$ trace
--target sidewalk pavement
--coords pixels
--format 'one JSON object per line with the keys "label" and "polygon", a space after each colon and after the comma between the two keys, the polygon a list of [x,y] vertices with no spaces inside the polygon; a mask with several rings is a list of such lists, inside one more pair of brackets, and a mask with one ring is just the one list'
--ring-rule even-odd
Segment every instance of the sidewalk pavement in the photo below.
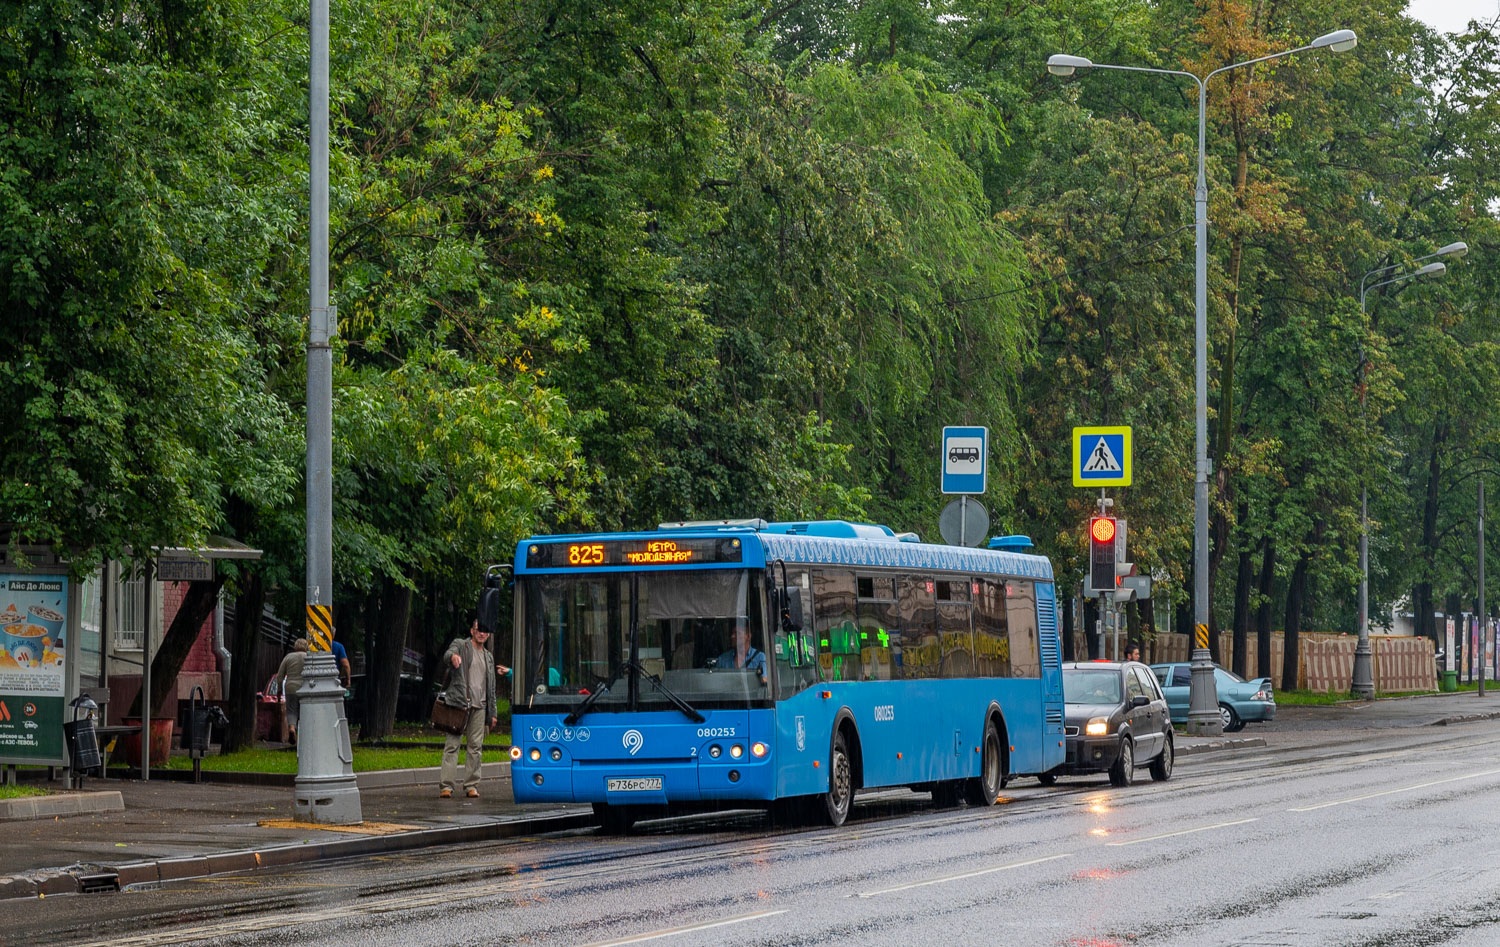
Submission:
{"label": "sidewalk pavement", "polygon": [[[121,887],[238,871],[587,827],[595,823],[589,805],[517,805],[513,803],[507,761],[485,764],[479,799],[437,799],[437,768],[358,773],[364,825],[346,828],[293,822],[292,778],[245,773],[246,782],[185,782],[154,773],[152,780],[89,779],[83,792],[41,796],[60,809],[7,816],[7,810],[39,805],[28,799],[0,801],[0,820],[6,830],[0,834],[0,899],[111,890]],[[1481,699],[1471,693],[1346,703],[1330,706],[1281,708],[1276,721],[1220,737],[1176,737],[1179,757],[1240,748],[1357,740],[1362,730],[1418,727],[1500,717],[1499,685]]]}

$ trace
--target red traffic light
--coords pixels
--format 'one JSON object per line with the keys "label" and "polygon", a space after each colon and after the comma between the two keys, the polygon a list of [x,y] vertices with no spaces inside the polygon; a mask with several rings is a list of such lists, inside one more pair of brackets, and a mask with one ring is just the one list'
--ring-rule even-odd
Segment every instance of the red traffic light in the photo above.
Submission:
{"label": "red traffic light", "polygon": [[1090,530],[1093,540],[1098,543],[1109,543],[1114,541],[1116,534],[1116,524],[1114,519],[1106,517],[1092,519]]}

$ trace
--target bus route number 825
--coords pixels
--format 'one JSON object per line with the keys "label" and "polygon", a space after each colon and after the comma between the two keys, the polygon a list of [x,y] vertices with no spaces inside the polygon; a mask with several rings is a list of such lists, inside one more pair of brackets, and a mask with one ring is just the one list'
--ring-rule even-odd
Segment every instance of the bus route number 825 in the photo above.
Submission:
{"label": "bus route number 825", "polygon": [[604,560],[604,545],[597,544],[573,544],[568,547],[568,563],[575,566],[602,565]]}

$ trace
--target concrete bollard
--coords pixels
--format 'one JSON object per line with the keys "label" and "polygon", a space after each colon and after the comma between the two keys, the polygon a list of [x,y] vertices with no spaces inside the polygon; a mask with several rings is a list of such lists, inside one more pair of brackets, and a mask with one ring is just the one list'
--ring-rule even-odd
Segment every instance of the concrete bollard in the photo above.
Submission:
{"label": "concrete bollard", "polygon": [[335,660],[330,652],[309,652],[304,665],[302,689],[298,692],[300,704],[298,731],[298,772],[294,786],[294,812],[298,820],[339,826],[363,822],[360,797],[352,766],[352,744],[343,702],[343,687],[339,684]]}

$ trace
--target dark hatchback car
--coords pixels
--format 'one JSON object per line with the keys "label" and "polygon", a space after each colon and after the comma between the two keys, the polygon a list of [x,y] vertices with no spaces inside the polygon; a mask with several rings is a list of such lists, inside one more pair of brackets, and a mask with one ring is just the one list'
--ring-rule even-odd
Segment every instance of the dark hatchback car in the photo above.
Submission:
{"label": "dark hatchback car", "polygon": [[1065,704],[1066,757],[1063,765],[1038,777],[1043,784],[1050,785],[1058,776],[1106,772],[1113,786],[1127,786],[1133,781],[1136,767],[1149,764],[1152,778],[1161,782],[1170,778],[1174,763],[1173,730],[1166,701],[1154,676],[1146,665],[1135,662],[1094,662],[1063,663],[1062,667]]}

